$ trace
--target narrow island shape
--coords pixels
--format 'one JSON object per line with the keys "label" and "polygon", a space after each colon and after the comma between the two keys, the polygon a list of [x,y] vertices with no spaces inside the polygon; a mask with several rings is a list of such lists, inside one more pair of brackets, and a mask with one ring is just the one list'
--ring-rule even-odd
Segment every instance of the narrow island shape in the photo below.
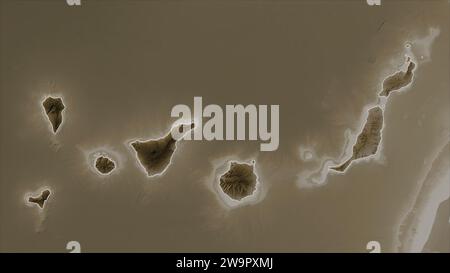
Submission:
{"label": "narrow island shape", "polygon": [[410,57],[408,57],[406,62],[408,63],[407,70],[405,71],[399,71],[392,75],[386,78],[383,82],[383,89],[380,93],[379,96],[383,96],[388,97],[391,92],[396,91],[408,85],[412,82],[414,74],[414,70],[416,66],[416,64],[412,61]]}
{"label": "narrow island shape", "polygon": [[95,166],[98,172],[104,175],[110,174],[114,169],[115,169],[116,165],[113,160],[105,156],[98,156],[95,162]]}
{"label": "narrow island shape", "polygon": [[379,145],[381,141],[381,132],[383,125],[383,110],[378,106],[369,109],[367,119],[362,131],[358,136],[356,142],[353,147],[352,156],[346,161],[339,166],[331,167],[331,169],[340,172],[344,172],[353,161],[359,159],[375,155],[378,149]]}
{"label": "narrow island shape", "polygon": [[189,124],[183,124],[176,126],[164,137],[157,139],[145,141],[141,141],[137,140],[132,142],[131,145],[135,152],[139,163],[144,169],[148,177],[150,177],[163,174],[170,164],[173,155],[176,149],[176,144],[184,135],[195,127],[194,122]]}
{"label": "narrow island shape", "polygon": [[43,102],[42,104],[44,108],[45,112],[52,127],[53,133],[57,134],[56,133],[58,130],[63,121],[62,112],[63,111],[65,107],[61,98],[59,98],[47,97]]}
{"label": "narrow island shape", "polygon": [[28,198],[28,202],[36,204],[42,209],[44,206],[46,201],[49,197],[51,193],[49,190],[43,190],[40,195],[36,197],[32,197],[32,196]]}
{"label": "narrow island shape", "polygon": [[222,191],[231,198],[235,200],[239,201],[248,196],[252,195],[256,189],[257,177],[254,171],[254,160],[252,164],[233,162],[230,163],[229,170],[222,175],[219,180]]}

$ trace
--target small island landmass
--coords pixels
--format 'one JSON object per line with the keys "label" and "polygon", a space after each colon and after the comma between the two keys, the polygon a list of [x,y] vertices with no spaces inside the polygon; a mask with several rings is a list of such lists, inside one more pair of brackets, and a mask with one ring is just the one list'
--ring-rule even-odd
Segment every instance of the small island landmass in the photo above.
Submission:
{"label": "small island landmass", "polygon": [[340,172],[344,172],[353,161],[359,159],[371,156],[376,154],[379,145],[381,141],[381,133],[383,125],[383,110],[378,106],[369,109],[367,119],[362,131],[358,136],[356,142],[353,146],[352,156],[346,161],[339,166],[331,167],[331,169]]}
{"label": "small island landmass", "polygon": [[256,189],[257,177],[254,171],[254,160],[252,164],[233,162],[231,162],[228,171],[223,174],[219,179],[221,188],[223,192],[231,198],[239,201],[244,198],[253,194]]}
{"label": "small island landmass", "polygon": [[134,150],[136,154],[138,162],[145,170],[148,176],[150,177],[164,173],[170,164],[173,155],[176,149],[176,143],[182,138],[175,139],[172,133],[173,130],[178,130],[180,136],[195,128],[194,122],[189,124],[183,124],[176,126],[165,136],[161,138],[157,139],[153,139],[145,141],[141,141],[137,140],[132,142],[130,145]]}
{"label": "small island landmass", "polygon": [[111,159],[105,156],[100,156],[96,159],[95,164],[95,166],[98,172],[99,172],[104,175],[105,175],[109,174],[115,169],[116,165]]}
{"label": "small island landmass", "polygon": [[408,57],[406,63],[408,63],[407,70],[405,71],[399,71],[392,75],[386,78],[383,82],[383,89],[380,93],[379,96],[381,96],[388,97],[391,92],[396,91],[408,85],[412,82],[416,65],[411,59],[412,58]]}
{"label": "small island landmass", "polygon": [[33,203],[38,205],[41,209],[44,208],[45,203],[49,197],[51,193],[50,190],[43,190],[40,195],[36,197],[32,197],[32,196],[28,198],[28,202]]}
{"label": "small island landmass", "polygon": [[64,110],[65,106],[63,103],[62,99],[60,98],[47,97],[43,102],[42,104],[44,108],[45,112],[52,127],[53,133],[57,134],[56,133],[58,130],[63,121],[62,111]]}

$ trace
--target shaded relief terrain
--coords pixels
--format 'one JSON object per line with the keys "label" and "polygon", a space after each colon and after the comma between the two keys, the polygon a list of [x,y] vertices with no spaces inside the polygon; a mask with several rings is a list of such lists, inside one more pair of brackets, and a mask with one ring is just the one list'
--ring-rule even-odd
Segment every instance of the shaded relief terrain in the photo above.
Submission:
{"label": "shaded relief terrain", "polygon": [[416,66],[416,64],[409,58],[408,57],[407,63],[409,63],[406,72],[402,71],[397,72],[393,75],[386,78],[383,83],[383,89],[379,96],[385,96],[387,97],[392,92],[400,89],[408,85],[412,82],[414,74],[413,72]]}
{"label": "shaded relief terrain", "polygon": [[28,202],[36,204],[41,208],[43,208],[47,199],[49,198],[50,194],[51,194],[49,190],[44,190],[39,196],[35,197],[29,197]]}
{"label": "shaded relief terrain", "polygon": [[381,132],[383,125],[383,110],[378,106],[373,108],[368,111],[368,116],[362,132],[358,135],[357,140],[353,147],[353,152],[351,157],[347,161],[340,165],[332,168],[331,169],[341,172],[345,171],[352,161],[370,156],[376,154],[379,145],[381,140]]}
{"label": "shaded relief terrain", "polygon": [[231,198],[235,200],[239,200],[252,194],[256,190],[257,177],[254,171],[254,166],[255,165],[251,164],[232,162],[231,161],[229,170],[224,174],[220,178],[220,186],[224,192]]}
{"label": "shaded relief terrain", "polygon": [[[170,132],[162,138],[154,140],[142,141],[135,141],[131,143],[131,147],[133,148],[136,153],[137,158],[142,167],[144,168],[148,176],[152,176],[160,174],[164,172],[169,165],[172,157],[176,149],[176,142],[180,139],[176,139],[172,136],[172,132]],[[194,124],[193,123],[189,125],[180,125],[173,129],[178,131],[181,134],[186,133],[194,128]]]}
{"label": "shaded relief terrain", "polygon": [[61,98],[57,98],[49,97],[43,102],[43,106],[46,114],[52,127],[53,133],[56,133],[63,121],[62,111],[63,111],[65,107]]}
{"label": "shaded relief terrain", "polygon": [[112,172],[113,171],[115,167],[115,163],[113,161],[106,157],[102,156],[99,156],[96,161],[95,166],[98,171],[103,174],[108,174]]}

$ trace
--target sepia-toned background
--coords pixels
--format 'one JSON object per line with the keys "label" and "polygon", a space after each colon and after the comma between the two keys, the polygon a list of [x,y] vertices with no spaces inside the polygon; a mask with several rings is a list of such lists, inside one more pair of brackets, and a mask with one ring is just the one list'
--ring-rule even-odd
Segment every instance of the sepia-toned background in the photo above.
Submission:
{"label": "sepia-toned background", "polygon": [[[398,226],[403,216],[413,205],[419,188],[433,160],[448,140],[450,126],[449,65],[449,1],[383,1],[381,6],[368,6],[365,1],[192,1],[83,0],[80,7],[70,7],[62,0],[0,0],[0,252],[66,252],[67,241],[79,241],[83,252],[335,252],[365,252],[368,241],[379,241],[383,251],[397,252]],[[162,177],[147,178],[137,165],[134,155],[126,144],[129,139],[159,137],[166,133],[174,120],[169,114],[173,106],[179,104],[193,105],[193,96],[202,96],[204,104],[280,105],[280,146],[276,152],[259,152],[259,141],[186,141],[179,144],[171,166]],[[344,175],[329,175],[324,186],[304,188],[298,186],[298,173],[319,168],[321,158],[339,158],[345,143],[345,131],[357,129],[365,106],[376,102],[382,79],[402,64],[405,42],[426,35],[431,27],[440,28],[440,34],[432,44],[431,60],[419,65],[412,86],[405,92],[392,93],[386,106],[381,159],[355,164]],[[256,159],[264,194],[258,202],[232,209],[226,208],[212,188],[215,161],[225,157],[246,160]],[[449,201],[441,205],[425,251],[449,251]],[[65,105],[63,126],[55,136],[50,132],[40,104],[43,97],[51,94],[62,95]],[[90,153],[97,150],[109,150],[118,162],[118,168],[110,177],[98,177],[89,165]],[[44,210],[28,206],[23,196],[42,187],[51,187],[52,194]],[[314,159],[306,162],[300,159],[300,147],[314,147]]]}

